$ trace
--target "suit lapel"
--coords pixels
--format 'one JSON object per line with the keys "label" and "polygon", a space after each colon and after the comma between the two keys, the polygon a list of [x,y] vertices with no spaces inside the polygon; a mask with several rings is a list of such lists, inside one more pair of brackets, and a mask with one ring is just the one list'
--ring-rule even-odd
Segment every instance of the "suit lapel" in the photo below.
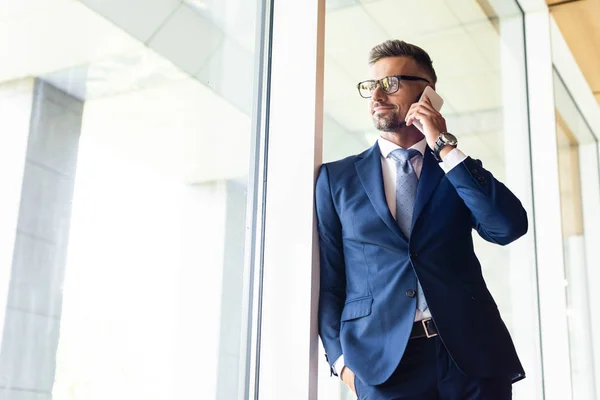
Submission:
{"label": "suit lapel", "polygon": [[363,153],[364,157],[358,158],[355,162],[355,167],[359,178],[371,202],[379,216],[391,230],[403,240],[408,241],[401,232],[397,223],[390,212],[385,195],[382,173],[381,158],[381,154],[377,141],[372,148]]}
{"label": "suit lapel", "polygon": [[412,222],[412,226],[413,228],[417,220],[433,193],[440,183],[441,179],[444,175],[444,171],[440,167],[434,157],[429,148],[426,148],[423,163],[423,165],[418,185]]}

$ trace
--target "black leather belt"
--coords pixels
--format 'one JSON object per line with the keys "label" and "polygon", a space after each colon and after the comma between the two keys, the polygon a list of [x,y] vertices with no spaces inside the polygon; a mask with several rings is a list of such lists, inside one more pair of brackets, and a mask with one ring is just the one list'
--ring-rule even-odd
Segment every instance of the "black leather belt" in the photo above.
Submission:
{"label": "black leather belt", "polygon": [[436,326],[431,318],[427,318],[420,321],[414,323],[410,336],[410,339],[425,338],[431,338],[439,335]]}

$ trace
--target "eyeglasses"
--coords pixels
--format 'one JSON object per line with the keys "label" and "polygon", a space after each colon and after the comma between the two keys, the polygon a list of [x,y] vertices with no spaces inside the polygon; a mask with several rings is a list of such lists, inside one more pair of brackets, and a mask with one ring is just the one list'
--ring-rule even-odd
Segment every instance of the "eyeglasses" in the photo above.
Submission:
{"label": "eyeglasses", "polygon": [[388,94],[392,94],[398,91],[400,87],[400,80],[417,81],[424,81],[429,83],[428,80],[420,77],[404,75],[398,75],[392,76],[385,77],[379,80],[368,80],[357,83],[357,88],[361,97],[366,98],[371,98],[378,85],[380,86],[384,93]]}

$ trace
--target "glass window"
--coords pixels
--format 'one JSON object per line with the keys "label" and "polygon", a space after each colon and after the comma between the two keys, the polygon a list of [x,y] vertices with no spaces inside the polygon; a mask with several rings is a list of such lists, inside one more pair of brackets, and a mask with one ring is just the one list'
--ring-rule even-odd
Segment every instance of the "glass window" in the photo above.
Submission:
{"label": "glass window", "polygon": [[[360,97],[356,88],[357,82],[369,79],[367,57],[372,47],[388,39],[400,39],[419,46],[430,54],[438,77],[436,91],[446,100],[441,111],[447,122],[448,130],[456,135],[463,152],[478,160],[520,198],[528,212],[531,232],[533,224],[525,71],[523,14],[515,1],[433,0],[414,2],[400,2],[393,0],[372,1],[328,1],[326,19],[325,95],[324,106],[324,163],[362,152],[374,144],[379,136],[369,116],[367,100]],[[514,385],[515,399],[529,399],[542,397],[535,253],[533,235],[529,234],[506,248],[483,241],[474,231],[476,252],[482,264],[484,276],[513,338],[529,379]],[[352,399],[352,395],[339,380],[329,379],[328,365],[320,361],[320,398]]]}
{"label": "glass window", "polygon": [[558,152],[558,162],[565,278],[571,369],[572,392],[574,400],[592,399],[596,398],[595,375],[592,329],[592,304],[590,294],[594,287],[590,285],[589,269],[592,253],[588,249],[591,243],[586,236],[586,216],[596,214],[599,206],[585,201],[587,197],[596,198],[597,194],[589,191],[598,191],[597,181],[590,185],[588,179],[598,175],[592,174],[587,178],[583,176],[582,171],[598,168],[597,142],[587,123],[578,109],[558,73],[554,71],[555,104],[556,110],[556,136]]}
{"label": "glass window", "polygon": [[81,1],[25,2],[8,0],[0,8],[0,36],[2,40],[0,74],[0,122],[2,155],[12,153],[10,166],[3,157],[2,180],[7,183],[7,195],[2,202],[0,290],[0,398],[9,400],[36,399],[238,399],[246,375],[244,302],[247,205],[255,188],[247,183],[256,166],[249,161],[254,152],[252,106],[259,88],[255,88],[256,20],[258,0],[180,1]]}

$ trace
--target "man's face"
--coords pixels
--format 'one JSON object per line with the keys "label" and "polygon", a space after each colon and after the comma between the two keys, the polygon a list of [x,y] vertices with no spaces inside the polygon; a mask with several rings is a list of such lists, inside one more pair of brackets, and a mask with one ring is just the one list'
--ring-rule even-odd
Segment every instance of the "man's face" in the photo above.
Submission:
{"label": "man's face", "polygon": [[[369,110],[373,119],[374,125],[377,129],[386,132],[393,132],[405,127],[405,118],[410,107],[413,103],[417,102],[421,94],[427,85],[426,81],[418,81],[400,80],[399,87],[395,93],[391,94],[386,94],[379,84],[369,101]],[[429,79],[413,59],[406,57],[388,57],[381,59],[371,66],[370,71],[371,79],[377,80],[385,77],[399,75],[406,75],[419,77]]]}

